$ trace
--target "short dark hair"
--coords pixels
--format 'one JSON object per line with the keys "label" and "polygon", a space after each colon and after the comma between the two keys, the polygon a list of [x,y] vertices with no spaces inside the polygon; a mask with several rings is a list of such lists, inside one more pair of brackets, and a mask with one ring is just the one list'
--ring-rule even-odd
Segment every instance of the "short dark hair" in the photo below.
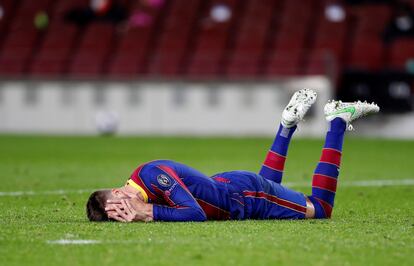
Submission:
{"label": "short dark hair", "polygon": [[105,204],[108,198],[108,194],[111,193],[110,190],[99,190],[92,193],[89,198],[86,205],[86,210],[87,216],[90,221],[96,221],[100,222],[104,221],[108,221],[110,220],[106,212],[105,211]]}

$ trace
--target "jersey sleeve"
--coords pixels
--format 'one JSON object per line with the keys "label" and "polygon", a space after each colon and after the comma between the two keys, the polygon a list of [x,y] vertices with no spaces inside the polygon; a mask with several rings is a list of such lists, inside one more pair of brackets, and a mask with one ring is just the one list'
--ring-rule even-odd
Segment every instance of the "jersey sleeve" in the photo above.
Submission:
{"label": "jersey sleeve", "polygon": [[154,220],[163,221],[206,221],[206,215],[201,207],[186,186],[178,176],[172,169],[162,165],[147,165],[142,172],[142,176],[149,177],[151,189],[156,195],[163,198],[168,205],[161,205],[153,204],[153,210]]}

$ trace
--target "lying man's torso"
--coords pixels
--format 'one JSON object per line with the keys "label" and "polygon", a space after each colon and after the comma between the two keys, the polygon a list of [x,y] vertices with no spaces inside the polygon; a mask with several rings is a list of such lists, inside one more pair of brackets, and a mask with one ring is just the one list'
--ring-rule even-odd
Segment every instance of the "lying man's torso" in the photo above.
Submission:
{"label": "lying man's torso", "polygon": [[209,177],[194,169],[183,164],[167,160],[157,160],[140,165],[131,175],[131,179],[143,188],[147,194],[150,203],[178,208],[182,207],[179,196],[175,195],[177,190],[182,188],[190,193],[206,214],[208,220],[249,219],[300,219],[305,218],[306,208],[306,199],[304,195],[286,188],[257,174],[246,171],[233,171],[221,173]]}

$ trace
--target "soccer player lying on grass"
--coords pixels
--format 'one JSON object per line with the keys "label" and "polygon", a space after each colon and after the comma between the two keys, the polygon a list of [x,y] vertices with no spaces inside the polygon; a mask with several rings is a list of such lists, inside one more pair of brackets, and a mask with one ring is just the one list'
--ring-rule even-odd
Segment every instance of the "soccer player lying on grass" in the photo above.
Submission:
{"label": "soccer player lying on grass", "polygon": [[209,177],[198,171],[185,165],[167,160],[158,160],[142,164],[134,171],[124,187],[108,190],[102,190],[92,193],[87,203],[87,215],[90,221],[107,221],[112,220],[124,222],[145,221],[187,221],[261,219],[277,219],[330,218],[333,208],[341,157],[344,134],[347,128],[352,129],[351,122],[365,115],[379,111],[379,107],[375,103],[370,104],[365,102],[343,103],[339,101],[331,101],[326,104],[324,110],[329,127],[321,157],[313,175],[312,186],[312,194],[308,196],[282,186],[281,184],[284,166],[289,144],[298,122],[302,120],[305,114],[318,97],[314,91],[308,89],[304,89],[295,93],[283,112],[280,126],[275,139],[258,174],[245,171],[233,171],[221,173]]}

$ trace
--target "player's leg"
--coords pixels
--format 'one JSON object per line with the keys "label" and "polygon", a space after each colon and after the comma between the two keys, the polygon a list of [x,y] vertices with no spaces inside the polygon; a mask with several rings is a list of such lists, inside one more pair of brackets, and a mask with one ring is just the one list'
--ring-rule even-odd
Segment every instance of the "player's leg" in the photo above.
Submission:
{"label": "player's leg", "polygon": [[309,89],[302,89],[293,95],[289,103],[283,111],[282,118],[280,125],[273,143],[267,155],[259,173],[262,176],[277,183],[281,183],[286,158],[289,144],[292,136],[296,129],[298,124],[315,101],[317,96],[315,92]]}
{"label": "player's leg", "polygon": [[325,112],[326,118],[330,123],[328,133],[327,131],[325,142],[320,160],[314,172],[312,184],[312,195],[308,197],[315,207],[315,218],[330,218],[334,204],[335,195],[337,186],[337,179],[339,174],[344,136],[346,129],[352,129],[351,121],[368,114],[378,112],[380,108],[374,104],[358,102],[352,103],[343,103],[339,101],[331,101],[325,107]]}

